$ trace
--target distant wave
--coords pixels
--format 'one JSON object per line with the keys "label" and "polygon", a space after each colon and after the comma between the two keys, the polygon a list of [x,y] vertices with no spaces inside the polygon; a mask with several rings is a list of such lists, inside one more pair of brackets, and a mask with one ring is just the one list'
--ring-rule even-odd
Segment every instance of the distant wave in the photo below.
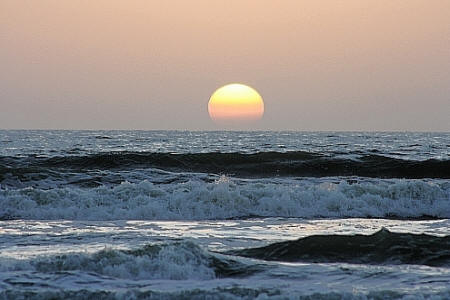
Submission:
{"label": "distant wave", "polygon": [[292,241],[276,243],[264,247],[229,251],[228,254],[273,261],[304,262],[341,262],[371,264],[414,264],[445,267],[450,267],[450,236],[440,237],[423,234],[395,233],[383,229],[371,235],[321,235],[311,236]]}
{"label": "distant wave", "polygon": [[66,156],[46,158],[32,156],[20,158],[14,157],[0,157],[0,182],[8,173],[19,177],[31,173],[45,173],[66,170],[119,169],[148,168],[156,168],[179,172],[203,172],[248,177],[294,176],[311,177],[336,176],[357,176],[387,178],[450,178],[450,160],[441,160],[431,159],[423,161],[407,160],[376,155],[366,155],[353,159],[299,151],[295,152],[262,152],[253,154],[231,153],[205,153],[183,154],[137,152],[113,152],[94,154],[86,156]]}
{"label": "distant wave", "polygon": [[329,181],[293,180],[285,180],[277,183],[270,180],[238,180],[222,176],[214,182],[207,182],[200,180],[190,180],[180,183],[155,184],[145,180],[138,183],[125,182],[114,186],[100,186],[95,188],[63,187],[44,189],[29,187],[17,189],[0,189],[0,219],[56,219],[79,220],[116,220],[120,219],[157,220],[183,220],[222,219],[256,217],[300,217],[304,218],[335,217],[430,218],[450,218],[450,183],[446,180],[411,180],[399,179],[359,181],[350,182],[346,179],[335,178]]}

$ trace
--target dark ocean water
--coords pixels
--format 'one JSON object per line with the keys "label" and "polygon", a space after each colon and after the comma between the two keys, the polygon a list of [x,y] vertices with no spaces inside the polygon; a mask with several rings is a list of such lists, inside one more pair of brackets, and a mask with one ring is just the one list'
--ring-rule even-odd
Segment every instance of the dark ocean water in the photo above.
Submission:
{"label": "dark ocean water", "polygon": [[450,299],[450,133],[280,132],[192,132],[170,131],[0,131],[0,298],[64,299],[324,299]]}

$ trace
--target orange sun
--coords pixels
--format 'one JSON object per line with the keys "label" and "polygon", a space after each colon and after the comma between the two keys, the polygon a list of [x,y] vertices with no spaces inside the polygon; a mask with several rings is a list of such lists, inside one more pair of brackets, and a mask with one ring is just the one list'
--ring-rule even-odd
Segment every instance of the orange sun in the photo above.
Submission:
{"label": "orange sun", "polygon": [[233,83],[221,87],[214,92],[211,97],[208,104],[208,111],[211,119],[220,124],[228,124],[245,123],[255,121],[261,119],[264,113],[264,103],[262,98],[256,90],[243,84]]}

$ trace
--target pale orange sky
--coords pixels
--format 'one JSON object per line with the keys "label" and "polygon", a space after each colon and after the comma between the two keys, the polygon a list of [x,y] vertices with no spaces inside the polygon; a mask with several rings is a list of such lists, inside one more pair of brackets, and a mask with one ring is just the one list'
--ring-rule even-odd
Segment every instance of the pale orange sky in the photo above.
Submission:
{"label": "pale orange sky", "polygon": [[450,131],[450,0],[362,1],[133,1],[47,1],[0,0],[0,128],[123,129],[221,129],[208,118],[207,105],[210,96],[220,86],[233,82],[248,84],[257,90],[265,100],[264,118],[250,129],[337,130],[393,130]]}

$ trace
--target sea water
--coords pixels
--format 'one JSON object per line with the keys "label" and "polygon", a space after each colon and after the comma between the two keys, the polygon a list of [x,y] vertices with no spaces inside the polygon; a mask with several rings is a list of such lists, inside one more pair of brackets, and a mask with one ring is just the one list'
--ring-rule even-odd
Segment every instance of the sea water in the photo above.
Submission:
{"label": "sea water", "polygon": [[274,132],[103,131],[3,131],[0,136],[0,299],[322,299],[450,299],[450,133]]}

